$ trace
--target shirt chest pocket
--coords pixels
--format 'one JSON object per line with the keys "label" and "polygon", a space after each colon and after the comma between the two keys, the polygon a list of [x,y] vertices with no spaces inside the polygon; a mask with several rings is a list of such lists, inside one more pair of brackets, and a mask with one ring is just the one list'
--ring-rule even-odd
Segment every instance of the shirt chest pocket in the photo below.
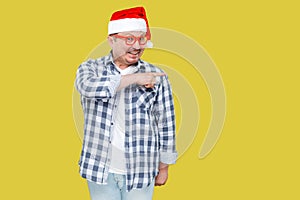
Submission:
{"label": "shirt chest pocket", "polygon": [[157,86],[156,86],[152,88],[146,88],[142,86],[140,86],[135,88],[135,91],[133,95],[132,102],[134,104],[136,104],[136,107],[147,109],[148,109],[152,106],[156,99],[157,93]]}

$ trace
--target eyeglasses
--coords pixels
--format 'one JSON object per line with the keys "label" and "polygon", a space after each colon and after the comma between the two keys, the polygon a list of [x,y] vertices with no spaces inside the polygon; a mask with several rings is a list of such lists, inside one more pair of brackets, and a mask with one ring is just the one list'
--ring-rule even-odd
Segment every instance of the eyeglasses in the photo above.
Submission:
{"label": "eyeglasses", "polygon": [[140,45],[144,45],[146,44],[148,40],[146,36],[134,37],[136,36],[123,36],[116,34],[114,35],[113,36],[113,37],[120,38],[120,39],[124,39],[127,46],[128,45],[132,45],[136,43],[136,41],[138,41]]}

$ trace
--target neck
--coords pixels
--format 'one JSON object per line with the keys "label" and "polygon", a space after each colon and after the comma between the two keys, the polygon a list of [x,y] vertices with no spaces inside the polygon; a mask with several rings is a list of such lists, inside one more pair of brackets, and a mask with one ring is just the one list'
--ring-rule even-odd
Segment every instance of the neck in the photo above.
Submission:
{"label": "neck", "polygon": [[121,70],[122,68],[122,70],[127,68],[128,67],[130,66],[127,64],[121,63],[117,61],[119,60],[114,60],[115,65],[117,65]]}

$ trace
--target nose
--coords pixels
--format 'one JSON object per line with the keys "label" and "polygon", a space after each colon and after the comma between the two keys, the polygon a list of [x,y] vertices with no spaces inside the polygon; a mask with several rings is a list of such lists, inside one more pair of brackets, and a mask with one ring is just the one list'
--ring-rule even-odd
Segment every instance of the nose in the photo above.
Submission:
{"label": "nose", "polygon": [[138,40],[136,40],[134,44],[131,46],[136,49],[140,49],[141,47]]}

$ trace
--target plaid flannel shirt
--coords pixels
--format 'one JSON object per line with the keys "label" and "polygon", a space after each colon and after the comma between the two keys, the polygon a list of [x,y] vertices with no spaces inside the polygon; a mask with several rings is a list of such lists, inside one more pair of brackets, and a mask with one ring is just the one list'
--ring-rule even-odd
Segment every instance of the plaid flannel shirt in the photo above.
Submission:
{"label": "plaid flannel shirt", "polygon": [[[159,161],[170,165],[176,162],[177,154],[175,147],[175,120],[173,98],[170,84],[166,76],[162,76],[154,88],[147,88],[134,84],[125,88],[125,139],[126,177],[126,182],[127,190],[148,186],[154,179],[158,172]],[[120,83],[121,77],[120,73],[114,65],[111,53],[110,55],[97,59],[90,59],[80,65],[77,71],[75,85],[81,96],[81,102],[84,114],[84,136],[82,149],[79,163],[81,176],[86,179],[100,184],[106,184],[110,162],[111,150],[111,131],[114,124],[114,118],[119,99],[119,93],[117,89]],[[155,72],[163,72],[160,69],[140,59],[136,66],[136,73]]]}

